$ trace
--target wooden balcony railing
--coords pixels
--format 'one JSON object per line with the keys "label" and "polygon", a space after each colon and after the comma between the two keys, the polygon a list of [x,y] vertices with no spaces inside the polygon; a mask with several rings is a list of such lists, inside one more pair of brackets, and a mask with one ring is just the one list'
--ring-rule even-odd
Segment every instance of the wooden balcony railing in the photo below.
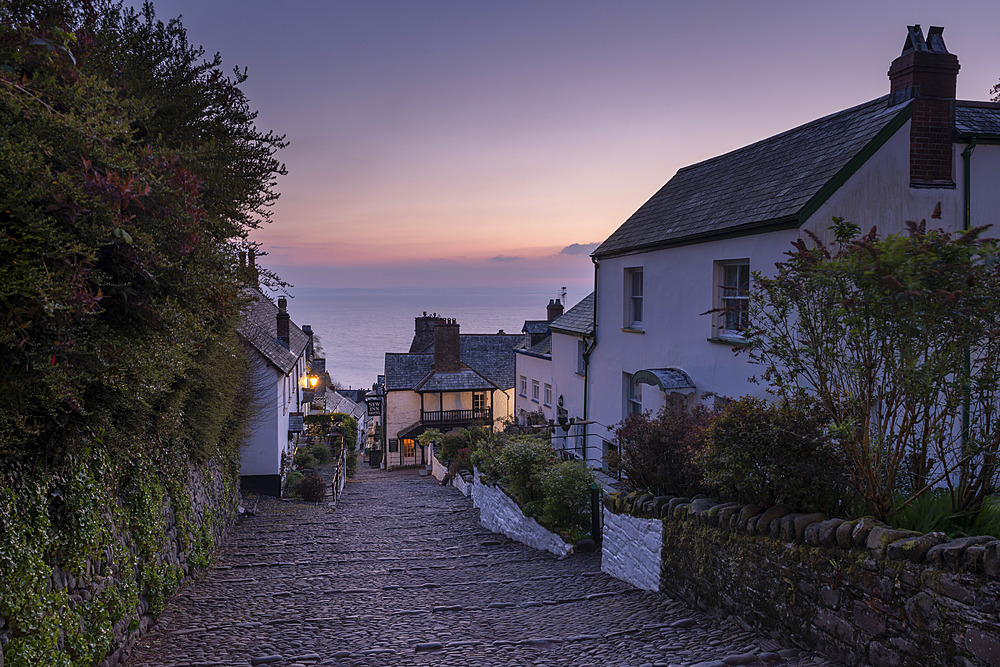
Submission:
{"label": "wooden balcony railing", "polygon": [[432,411],[422,411],[422,422],[426,424],[431,424],[485,422],[492,422],[492,408],[485,408],[483,409]]}

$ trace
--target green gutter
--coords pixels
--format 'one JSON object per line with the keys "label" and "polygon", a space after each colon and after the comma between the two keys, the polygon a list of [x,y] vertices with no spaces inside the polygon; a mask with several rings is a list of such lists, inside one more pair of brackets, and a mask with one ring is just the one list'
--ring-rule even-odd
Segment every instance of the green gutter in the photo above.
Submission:
{"label": "green gutter", "polygon": [[[597,318],[598,296],[597,292],[598,284],[599,260],[592,256],[592,261],[594,265],[594,299],[592,317],[592,339],[590,344],[585,350],[583,355],[584,365],[584,411],[583,418],[584,422],[589,421],[589,373],[590,357],[597,343]],[[587,460],[587,450],[589,439],[589,425],[584,423],[583,428],[583,457],[585,465]],[[584,339],[586,345],[586,337]]]}
{"label": "green gutter", "polygon": [[[978,142],[978,136],[972,135],[967,146],[962,152],[963,164],[963,208],[964,228],[967,232],[971,228],[971,160],[972,154]],[[963,457],[967,455],[971,424],[971,386],[968,380],[963,389],[962,424],[962,437],[961,441]],[[971,350],[967,348],[965,359],[965,371],[967,379],[971,374]]]}

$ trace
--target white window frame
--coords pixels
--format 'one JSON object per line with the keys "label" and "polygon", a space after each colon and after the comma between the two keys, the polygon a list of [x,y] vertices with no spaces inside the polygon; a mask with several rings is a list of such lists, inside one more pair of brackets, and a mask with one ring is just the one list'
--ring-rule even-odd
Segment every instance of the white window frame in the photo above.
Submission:
{"label": "white window frame", "polygon": [[643,296],[644,291],[643,280],[643,267],[629,267],[624,269],[624,328],[639,330],[643,328],[644,315]]}
{"label": "white window frame", "polygon": [[553,389],[551,384],[546,383],[544,386],[544,392],[543,397],[544,401],[543,404],[548,407],[551,407],[552,403]]}
{"label": "white window frame", "polygon": [[526,376],[520,376],[520,396],[527,398],[527,380]]}
{"label": "white window frame", "polygon": [[531,400],[536,403],[540,402],[539,401],[540,388],[540,384],[538,380],[532,380],[532,395]]}
{"label": "white window frame", "polygon": [[726,338],[743,338],[743,332],[749,320],[750,266],[749,259],[716,261],[716,299],[715,308],[718,315],[716,323],[718,336]]}
{"label": "white window frame", "polygon": [[623,373],[623,418],[633,414],[641,414],[643,411],[641,385],[634,382],[632,374],[627,373]]}
{"label": "white window frame", "polygon": [[486,392],[474,392],[472,399],[472,406],[474,411],[479,410],[486,410]]}

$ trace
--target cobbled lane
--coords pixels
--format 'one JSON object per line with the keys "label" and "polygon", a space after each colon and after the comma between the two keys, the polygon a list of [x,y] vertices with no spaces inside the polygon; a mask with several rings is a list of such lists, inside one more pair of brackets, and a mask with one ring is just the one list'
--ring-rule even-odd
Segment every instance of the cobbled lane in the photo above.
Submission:
{"label": "cobbled lane", "polygon": [[126,664],[132,667],[367,665],[568,665],[632,666],[831,665],[835,663],[741,629],[736,623],[704,615],[668,597],[639,590],[600,572],[600,554],[580,554],[561,560],[487,531],[478,524],[478,511],[458,492],[412,470],[386,473],[362,465],[337,505],[274,501],[263,503],[257,516],[245,518],[235,530],[214,567],[204,577],[186,586],[169,604],[152,631],[139,640]]}

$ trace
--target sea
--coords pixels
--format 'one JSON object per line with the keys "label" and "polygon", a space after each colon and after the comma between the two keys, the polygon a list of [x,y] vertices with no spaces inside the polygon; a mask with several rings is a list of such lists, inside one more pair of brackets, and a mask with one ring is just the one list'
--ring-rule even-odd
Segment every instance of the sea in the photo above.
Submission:
{"label": "sea", "polygon": [[[456,320],[462,333],[520,333],[525,320],[544,320],[549,300],[562,296],[555,290],[522,288],[518,289],[470,290],[466,289],[294,288],[289,293],[288,309],[293,322],[300,326],[309,324],[318,337],[331,379],[348,388],[369,388],[383,372],[385,352],[408,352],[414,331],[415,318],[425,313]],[[566,303],[573,306],[587,294],[571,292],[566,294]]]}

